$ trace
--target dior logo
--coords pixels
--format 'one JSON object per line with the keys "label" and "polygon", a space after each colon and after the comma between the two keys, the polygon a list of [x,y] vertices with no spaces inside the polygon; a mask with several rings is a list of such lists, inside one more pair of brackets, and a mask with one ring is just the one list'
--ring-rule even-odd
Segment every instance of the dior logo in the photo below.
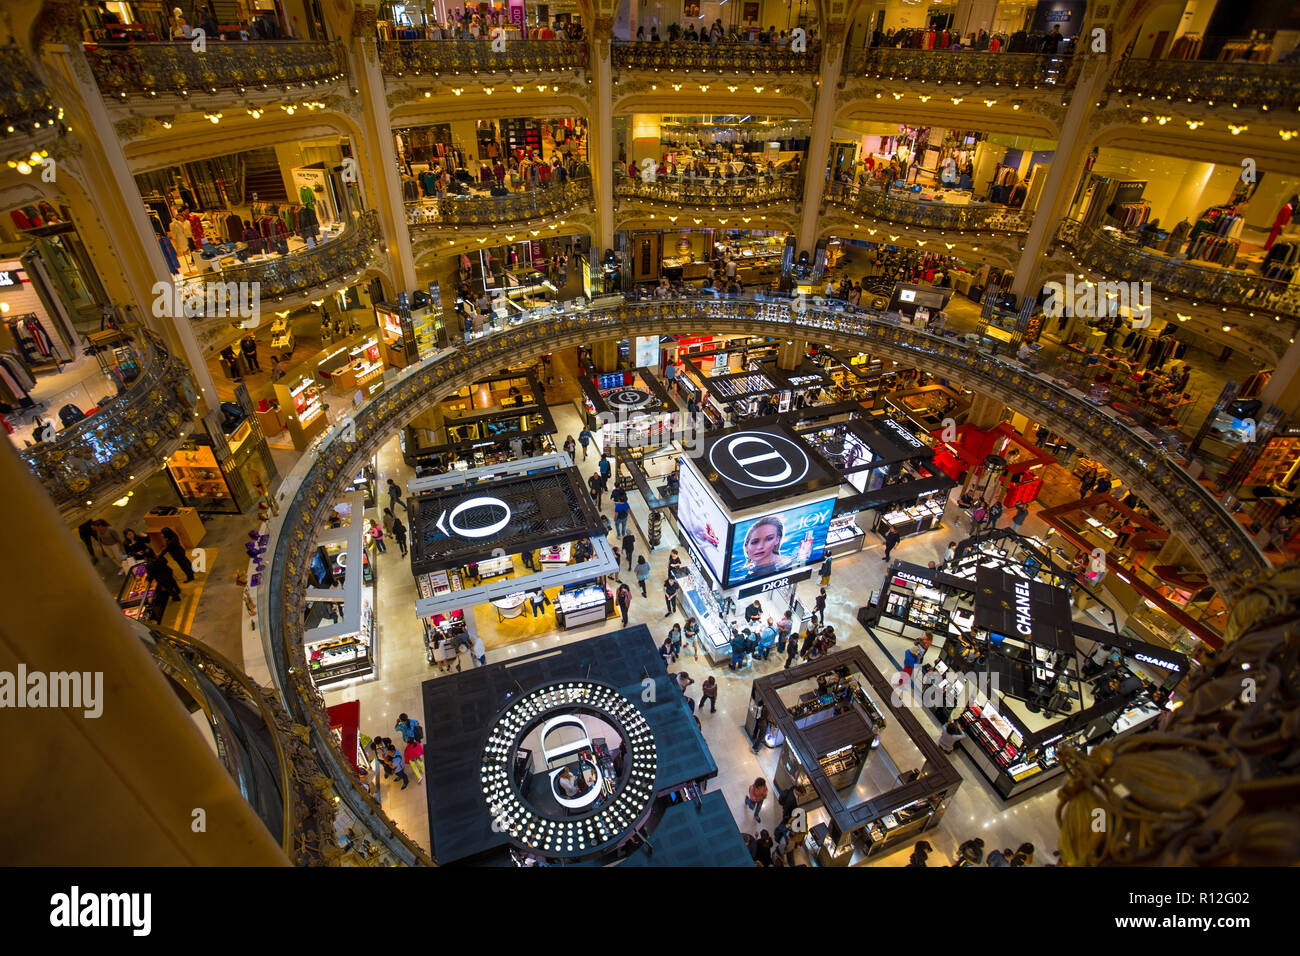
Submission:
{"label": "dior logo", "polygon": [[727,481],[743,487],[766,490],[776,490],[790,486],[802,480],[809,472],[809,458],[797,444],[779,435],[761,432],[740,432],[725,437],[713,445],[708,454],[710,464]]}
{"label": "dior logo", "polygon": [[[444,510],[437,520],[436,527],[445,534],[474,539],[488,537],[498,532],[507,525],[512,515],[510,507],[498,497],[479,496],[467,500],[459,504],[449,512]],[[502,513],[500,519],[484,527],[466,528],[457,525],[457,517],[465,511],[476,508],[499,509]]]}

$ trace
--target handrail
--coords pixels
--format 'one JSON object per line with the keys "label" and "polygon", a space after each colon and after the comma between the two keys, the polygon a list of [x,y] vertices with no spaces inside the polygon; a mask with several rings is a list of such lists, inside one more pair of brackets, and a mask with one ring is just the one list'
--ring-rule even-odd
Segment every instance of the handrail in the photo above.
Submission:
{"label": "handrail", "polygon": [[989,203],[957,204],[920,200],[888,195],[882,190],[869,186],[860,189],[846,183],[832,183],[827,187],[825,200],[854,213],[901,224],[923,227],[969,231],[1027,232],[1029,224],[1020,211]]}
{"label": "handrail", "polygon": [[196,403],[191,374],[185,363],[170,354],[152,334],[146,332],[136,338],[141,347],[141,374],[124,392],[99,407],[93,414],[57,433],[53,439],[24,450],[21,457],[61,510],[74,510],[84,501],[99,496],[105,489],[131,480],[136,472],[146,472],[183,437],[184,427],[193,417]]}
{"label": "handrail", "polygon": [[874,47],[856,51],[847,58],[843,76],[869,76],[881,79],[1029,88],[1044,86],[1059,88],[1073,85],[1076,80],[1078,57],[1045,53],[998,53],[964,50],[920,50],[885,47]]}
{"label": "handrail", "polygon": [[507,39],[503,50],[493,50],[491,39],[385,40],[378,43],[381,68],[386,75],[402,76],[406,73],[458,73],[462,72],[509,73],[520,71],[544,71],[581,70],[587,66],[587,45],[584,41],[564,40]]}
{"label": "handrail", "polygon": [[29,57],[16,46],[0,47],[0,66],[4,79],[0,83],[0,131],[10,127],[15,132],[33,131],[38,122],[44,127],[53,123],[56,109],[52,91],[33,71]]}
{"label": "handrail", "polygon": [[615,40],[612,45],[612,61],[615,68],[625,70],[661,70],[798,74],[811,74],[817,71],[820,60],[820,42],[809,39],[805,52],[792,52],[789,48],[761,44],[754,42],[726,42],[713,45],[706,42],[623,41]]}
{"label": "handrail", "polygon": [[264,261],[235,265],[210,274],[213,281],[259,283],[261,301],[301,294],[328,284],[364,267],[374,256],[374,246],[380,235],[377,211],[369,210],[356,216],[341,234],[315,247]]}
{"label": "handrail", "polygon": [[1082,261],[1090,267],[1112,278],[1128,281],[1149,281],[1154,288],[1196,300],[1300,318],[1300,290],[1288,283],[1239,269],[1224,268],[1171,257],[1142,246],[1115,229],[1102,226],[1084,230],[1078,223],[1066,220],[1058,231],[1061,240],[1072,246]]}
{"label": "handrail", "polygon": [[1243,107],[1247,106],[1292,111],[1300,104],[1300,63],[1260,63],[1248,61],[1232,61],[1145,59],[1130,56],[1120,63],[1108,83],[1108,90],[1117,94],[1129,93]]}
{"label": "handrail", "polygon": [[[310,725],[317,757],[347,804],[374,814],[380,828],[388,819],[345,769],[342,756],[329,741],[323,699],[310,680],[301,641],[310,551],[335,501],[357,470],[397,428],[444,395],[491,368],[570,345],[640,334],[687,332],[704,328],[716,334],[735,331],[756,335],[816,340],[922,366],[957,383],[995,394],[1106,461],[1137,494],[1160,511],[1204,562],[1209,576],[1223,594],[1230,590],[1230,578],[1256,576],[1268,565],[1249,535],[1205,489],[1142,434],[1086,400],[1011,363],[974,350],[956,341],[899,325],[878,314],[811,306],[792,310],[790,300],[694,297],[618,304],[594,309],[539,309],[524,315],[519,322],[474,341],[440,351],[406,370],[377,397],[317,439],[282,485],[279,496],[286,503],[271,529],[270,567],[259,592],[262,636],[271,668],[287,707],[298,722]],[[423,860],[406,837],[393,831],[389,848],[414,862]]]}
{"label": "handrail", "polygon": [[121,97],[133,93],[165,93],[187,95],[228,89],[238,92],[332,82],[347,77],[346,57],[340,40],[226,41],[208,38],[205,53],[194,52],[189,42],[87,42],[84,51],[103,95]]}
{"label": "handrail", "polygon": [[729,178],[694,178],[679,174],[674,176],[660,175],[652,182],[646,182],[639,178],[623,177],[614,181],[615,198],[711,207],[724,204],[731,208],[801,200],[803,191],[803,177],[799,174],[783,173],[779,174]]}
{"label": "handrail", "polygon": [[410,226],[449,226],[492,225],[522,222],[567,211],[592,198],[591,178],[584,177],[501,196],[458,196],[446,195],[405,204],[407,221]]}
{"label": "handrail", "polygon": [[[306,814],[301,812],[295,799],[304,797],[293,788],[293,769],[282,736],[293,731],[276,697],[256,684],[239,668],[213,648],[185,634],[157,625],[141,623],[151,641],[151,651],[160,667],[178,669],[177,678],[187,679],[184,669],[201,671],[227,695],[233,691],[254,706],[267,730],[276,757],[281,803],[281,832],[277,834],[284,852],[299,865],[324,862],[323,854],[318,852],[308,857],[298,855],[294,845],[295,835],[301,831]],[[328,820],[332,811],[324,798],[320,797],[313,809],[319,817],[324,809],[324,819]],[[185,686],[200,705],[207,705],[199,696],[204,691],[195,681]],[[226,757],[227,767],[233,771],[230,757]]]}

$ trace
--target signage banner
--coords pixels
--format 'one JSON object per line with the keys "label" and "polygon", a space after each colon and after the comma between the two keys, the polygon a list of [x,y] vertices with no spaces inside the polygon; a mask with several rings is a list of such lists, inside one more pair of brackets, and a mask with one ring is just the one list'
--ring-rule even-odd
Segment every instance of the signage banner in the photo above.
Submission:
{"label": "signage banner", "polygon": [[705,487],[704,481],[689,458],[683,457],[680,461],[678,507],[677,515],[679,524],[701,555],[718,582],[724,580],[723,556],[728,543],[730,523],[719,504],[712,498]]}
{"label": "signage banner", "polygon": [[799,572],[764,581],[745,587],[740,588],[737,593],[737,599],[744,599],[779,589],[791,584],[807,580],[813,575],[810,567]]}
{"label": "signage banner", "polygon": [[741,521],[735,525],[731,545],[726,583],[729,587],[758,578],[793,570],[822,559],[835,501],[833,497]]}
{"label": "signage banner", "polygon": [[997,568],[981,567],[976,571],[975,627],[1002,636],[1064,652],[1072,652],[1075,648],[1070,596],[1065,590]]}

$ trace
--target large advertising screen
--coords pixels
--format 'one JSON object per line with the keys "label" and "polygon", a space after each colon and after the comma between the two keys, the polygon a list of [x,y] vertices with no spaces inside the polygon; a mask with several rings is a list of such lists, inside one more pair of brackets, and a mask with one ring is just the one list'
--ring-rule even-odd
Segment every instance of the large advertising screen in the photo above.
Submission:
{"label": "large advertising screen", "polygon": [[679,524],[708,564],[718,582],[723,580],[723,562],[729,527],[729,523],[722,509],[706,490],[703,480],[687,458],[681,458],[677,517]]}
{"label": "large advertising screen", "polygon": [[725,582],[728,587],[749,581],[790,571],[822,559],[835,501],[833,497],[738,522],[735,526]]}

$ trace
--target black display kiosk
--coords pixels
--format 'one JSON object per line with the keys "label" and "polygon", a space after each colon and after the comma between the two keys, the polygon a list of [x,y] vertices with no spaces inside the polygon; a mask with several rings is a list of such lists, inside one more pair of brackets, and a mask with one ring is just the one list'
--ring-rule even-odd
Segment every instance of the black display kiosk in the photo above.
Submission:
{"label": "black display kiosk", "polygon": [[[751,726],[756,705],[761,702],[770,722],[783,742],[773,782],[779,792],[793,787],[800,807],[825,810],[830,819],[809,829],[808,852],[820,865],[849,866],[857,852],[869,858],[938,825],[949,800],[962,783],[960,775],[909,710],[895,706],[892,686],[859,646],[755,681],[751,694]],[[917,774],[903,774],[890,789],[861,803],[849,804],[841,793],[855,786],[887,722],[900,728],[921,753],[924,761]]]}

